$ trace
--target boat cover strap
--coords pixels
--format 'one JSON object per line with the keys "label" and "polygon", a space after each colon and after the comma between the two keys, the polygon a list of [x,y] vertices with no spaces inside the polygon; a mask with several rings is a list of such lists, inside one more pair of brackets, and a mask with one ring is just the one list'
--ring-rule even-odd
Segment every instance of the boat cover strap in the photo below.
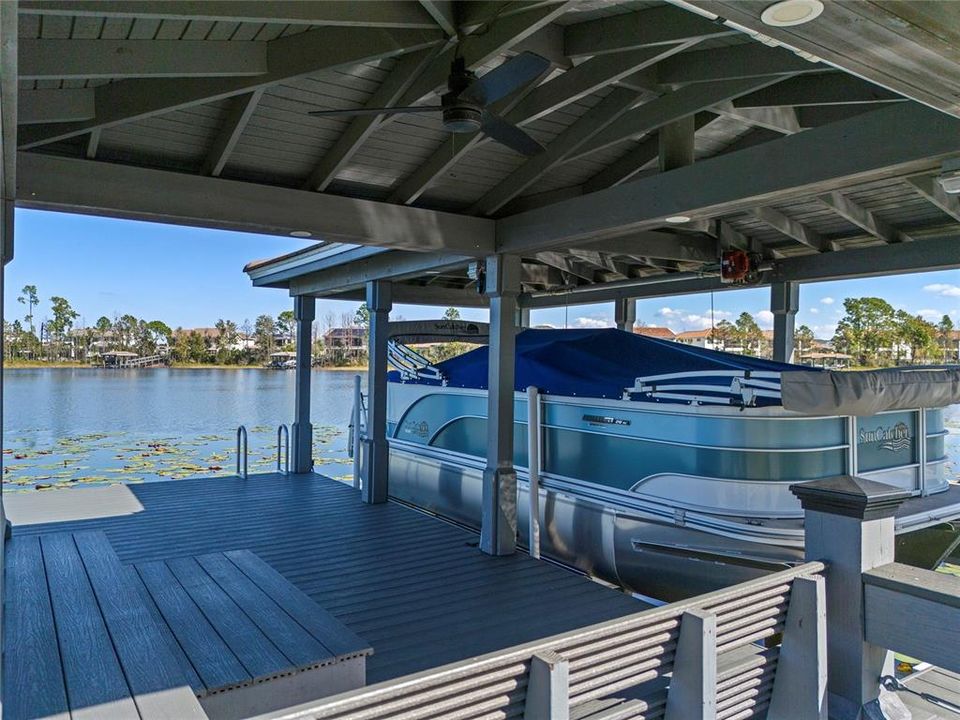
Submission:
{"label": "boat cover strap", "polygon": [[891,410],[942,407],[960,402],[960,368],[931,370],[905,370],[895,369],[851,372],[823,371],[802,371],[784,372],[781,376],[781,390],[782,404],[785,409],[806,414],[870,416],[880,412]]}

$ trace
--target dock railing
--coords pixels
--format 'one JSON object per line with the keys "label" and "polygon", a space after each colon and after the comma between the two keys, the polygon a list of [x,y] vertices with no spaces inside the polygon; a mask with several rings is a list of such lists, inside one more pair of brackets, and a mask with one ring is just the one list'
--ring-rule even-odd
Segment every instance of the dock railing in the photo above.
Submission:
{"label": "dock railing", "polygon": [[[707,720],[759,717],[821,718],[825,700],[825,633],[823,563],[812,562],[726,589],[364,688],[290,711],[284,718],[314,718],[318,720],[366,720],[446,718],[522,718],[526,720],[566,720],[575,708],[579,717],[684,720],[696,718]],[[630,700],[604,700],[628,690],[632,691]]]}

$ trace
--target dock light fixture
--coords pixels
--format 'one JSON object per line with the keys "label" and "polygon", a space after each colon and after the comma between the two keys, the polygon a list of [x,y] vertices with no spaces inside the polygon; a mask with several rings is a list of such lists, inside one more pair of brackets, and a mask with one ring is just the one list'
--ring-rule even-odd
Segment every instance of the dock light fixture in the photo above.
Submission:
{"label": "dock light fixture", "polygon": [[949,160],[943,162],[940,175],[936,178],[945,193],[953,195],[960,194],[960,158]]}
{"label": "dock light fixture", "polygon": [[681,224],[686,223],[691,221],[691,217],[684,215],[677,215],[664,218],[665,222],[672,224]]}
{"label": "dock light fixture", "polygon": [[290,237],[303,238],[308,238],[312,237],[312,232],[304,230],[294,230],[289,233]]}
{"label": "dock light fixture", "polygon": [[775,27],[787,27],[799,25],[809,22],[817,18],[824,11],[824,4],[819,0],[783,0],[766,7],[761,14],[761,20],[764,24]]}

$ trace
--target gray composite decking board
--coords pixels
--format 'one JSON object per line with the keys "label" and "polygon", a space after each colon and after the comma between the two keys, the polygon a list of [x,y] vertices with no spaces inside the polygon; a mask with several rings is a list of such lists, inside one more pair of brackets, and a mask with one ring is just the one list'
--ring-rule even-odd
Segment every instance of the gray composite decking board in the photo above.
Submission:
{"label": "gray composite decking board", "polygon": [[195,669],[205,688],[212,688],[237,685],[251,681],[253,677],[237,660],[221,637],[212,628],[201,611],[177,581],[165,563],[160,560],[135,566],[138,574],[161,614]]}
{"label": "gray composite decking board", "polygon": [[166,562],[171,571],[233,653],[255,680],[277,675],[290,668],[293,663],[264,634],[232,599],[203,570],[193,557],[172,559]]}
{"label": "gray composite decking board", "polygon": [[51,720],[70,720],[69,712],[43,559],[39,538],[27,536],[7,541],[4,560],[5,586],[4,643],[9,650],[5,653],[3,665],[3,716],[9,720],[24,720],[41,717]]}
{"label": "gray composite decking board", "polygon": [[264,562],[248,551],[232,551],[224,554],[232,563],[252,581],[268,593],[294,620],[317,640],[334,656],[363,652],[369,648],[368,644],[335,618],[324,610]]}
{"label": "gray composite decking board", "polygon": [[97,601],[72,536],[65,534],[44,535],[41,540],[69,704],[73,720],[95,719],[102,720],[138,719],[139,715],[103,620]]}
{"label": "gray composite decking board", "polygon": [[142,720],[179,720],[202,719],[206,717],[175,657],[170,651],[161,629],[147,608],[136,587],[130,583],[124,570],[103,532],[79,532],[73,537],[97,599],[115,650]]}
{"label": "gray composite decking board", "polygon": [[333,653],[285,612],[283,608],[262,590],[222,553],[217,553],[196,557],[197,562],[246,614],[275,646],[298,668],[309,666],[333,658]]}
{"label": "gray composite decking board", "polygon": [[14,527],[15,536],[67,530],[103,529],[121,560],[127,564],[248,548],[375,650],[367,660],[367,681],[376,682],[512,645],[636,612],[646,607],[643,603],[548,563],[534,561],[524,554],[497,558],[484,555],[476,548],[477,534],[392,502],[379,505],[363,505],[357,491],[345,484],[315,475],[254,475],[243,481],[233,478],[210,478],[129,485],[144,511],[115,517]]}
{"label": "gray composite decking board", "polygon": [[144,585],[134,566],[124,565],[123,570],[129,583],[136,588],[147,611],[161,629],[161,633],[169,651],[175,658],[181,670],[195,694],[201,694],[205,691],[205,687],[193,665],[187,657],[179,643],[167,625],[163,617],[157,608],[156,604]]}

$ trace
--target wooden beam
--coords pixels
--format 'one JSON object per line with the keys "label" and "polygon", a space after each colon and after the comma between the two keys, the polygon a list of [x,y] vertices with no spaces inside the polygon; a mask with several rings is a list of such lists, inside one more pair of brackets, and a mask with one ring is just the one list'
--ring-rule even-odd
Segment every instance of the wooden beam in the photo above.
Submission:
{"label": "wooden beam", "polygon": [[595,270],[587,264],[578,261],[568,255],[550,250],[535,254],[534,259],[546,265],[554,268],[569,276],[584,280],[588,283],[592,283],[597,280]]}
{"label": "wooden beam", "polygon": [[19,91],[18,110],[18,123],[23,125],[43,123],[51,123],[81,121],[93,118],[95,114],[93,88],[73,89],[23,90]]}
{"label": "wooden beam", "polygon": [[290,279],[288,285],[291,295],[312,295],[321,296],[352,289],[362,289],[368,281],[385,280],[395,281],[418,277],[429,271],[441,271],[464,266],[472,260],[469,256],[450,254],[439,254],[393,250],[353,261],[349,263],[327,269],[298,276]]}
{"label": "wooden beam", "polygon": [[20,153],[17,201],[19,206],[157,222],[286,236],[295,231],[306,231],[318,238],[422,252],[452,251],[472,255],[488,255],[494,247],[494,223],[488,220],[364,200],[193,175],[33,153]]}
{"label": "wooden beam", "polygon": [[[15,212],[14,203],[17,185],[17,151],[16,147],[18,130],[17,121],[18,105],[17,56],[18,30],[17,1],[0,3],[0,86],[0,288],[2,288],[2,267],[14,257],[14,234]],[[0,505],[0,520],[3,519],[2,503]],[[0,593],[5,589],[0,579]],[[3,544],[0,539],[0,553]]]}
{"label": "wooden beam", "polygon": [[822,72],[825,68],[822,64],[809,62],[782,48],[772,48],[756,42],[734,46],[705,50],[698,50],[682,53],[660,63],[657,67],[658,81],[662,84],[678,84],[738,79],[771,75],[790,75]]}
{"label": "wooden beam", "polygon": [[829,193],[818,196],[818,200],[829,207],[846,220],[866,231],[875,237],[887,243],[907,242],[913,240],[909,236],[895,228],[869,210],[851,200],[838,191]]}
{"label": "wooden beam", "polygon": [[540,154],[527,159],[520,167],[488,192],[469,209],[472,214],[485,215],[493,214],[550,170],[627,112],[636,104],[638,97],[634,92],[616,87],[612,92],[565,130]]}
{"label": "wooden beam", "polygon": [[817,232],[797,221],[770,207],[758,207],[750,212],[757,219],[775,229],[779,232],[816,251],[821,252],[827,249],[824,240]]}
{"label": "wooden beam", "polygon": [[612,16],[599,18],[565,26],[564,31],[565,54],[573,58],[603,54],[659,45],[679,43],[737,34],[737,31],[689,12],[668,5]]}
{"label": "wooden beam", "polygon": [[84,155],[88,159],[95,159],[98,150],[102,132],[100,129],[95,129],[88,135]]}
{"label": "wooden beam", "polygon": [[267,72],[267,42],[142,40],[24,39],[19,44],[19,76],[21,80],[120,79],[140,77],[237,77],[261,75]]}
{"label": "wooden beam", "polygon": [[907,182],[911,185],[926,199],[955,220],[960,221],[960,196],[946,194],[933,175],[926,175],[908,178]]}
{"label": "wooden beam", "polygon": [[456,9],[453,0],[418,0],[423,7],[446,34],[454,39],[457,34],[457,30]]}
{"label": "wooden beam", "polygon": [[166,0],[160,3],[146,4],[138,0],[25,0],[19,3],[20,14],[118,18],[137,18],[159,20],[248,22],[253,23],[277,23],[299,25],[331,25],[343,27],[368,27],[430,29],[436,29],[436,21],[418,2],[406,0],[367,1],[360,3],[342,3],[323,0],[272,0],[268,2],[251,2],[243,0]]}
{"label": "wooden beam", "polygon": [[[532,122],[568,104],[576,101],[610,84],[648,67],[674,50],[659,48],[646,48],[617,54],[603,55],[587,60],[559,76],[533,89],[504,114],[506,121],[519,126]],[[447,138],[428,160],[400,184],[390,197],[390,202],[409,204],[413,202],[441,175],[472,149],[486,142],[492,142],[481,133]]]}
{"label": "wooden beam", "polygon": [[763,77],[721,81],[707,85],[691,85],[663,95],[640,105],[605,128],[566,156],[567,161],[578,159],[645,133],[688,115],[692,115],[716,104],[765,85],[779,81],[777,77]]}
{"label": "wooden beam", "polygon": [[[489,303],[487,296],[479,293],[473,289],[462,290],[431,285],[423,286],[414,284],[394,283],[392,287],[393,300],[395,304],[407,304],[427,306],[450,307],[472,307],[481,308],[488,307]],[[330,299],[357,301],[366,301],[366,295],[364,290],[352,290],[327,296]]]}
{"label": "wooden beam", "polygon": [[204,163],[202,172],[206,175],[215,176],[220,175],[255,110],[258,103],[264,92],[264,88],[259,88],[250,93],[232,98],[226,112],[224,120]]}
{"label": "wooden beam", "polygon": [[[366,139],[376,130],[385,116],[370,115],[353,117],[347,127],[334,144],[325,154],[303,185],[304,189],[319,191],[325,190],[352,157]],[[435,58],[440,49],[440,45],[404,55],[398,62],[396,66],[374,92],[364,105],[369,108],[388,107],[394,105]]]}
{"label": "wooden beam", "polygon": [[803,75],[786,79],[775,85],[767,87],[741,97],[734,101],[734,105],[739,108],[783,107],[871,103],[898,101],[906,100],[902,96],[856,77],[837,71]]}
{"label": "wooden beam", "polygon": [[902,6],[920,5],[920,3],[899,3],[888,5],[872,2],[826,2],[824,13],[814,22],[785,27],[774,27],[763,23],[760,16],[766,6],[761,2],[742,2],[738,0],[690,0],[690,4],[769,37],[785,45],[811,54],[852,75],[857,76],[951,115],[960,116],[960,77],[958,77],[956,47],[948,38],[955,36],[956,13],[950,2],[950,22],[942,23],[931,17],[923,19]]}
{"label": "wooden beam", "polygon": [[443,38],[439,31],[337,28],[329,27],[280,38],[267,43],[268,73],[252,77],[228,78],[131,79],[99,86],[95,89],[96,117],[88,121],[37,126],[23,129],[21,148],[29,148],[88,133],[94,129],[132,121],[171,111],[247,93],[295,78],[342,66],[348,66],[414,51],[441,42]]}
{"label": "wooden beam", "polygon": [[955,154],[960,121],[914,103],[896,103],[879,110],[731,153],[702,160],[694,165],[621,185],[498,220],[498,248],[504,252],[523,252],[573,244],[577,240],[614,236],[634,230],[652,229],[662,225],[664,217],[681,214],[698,219],[724,215],[805,195],[821,194],[853,183],[931,170],[944,158]]}
{"label": "wooden beam", "polygon": [[719,256],[717,240],[709,236],[661,231],[645,231],[594,242],[579,244],[581,248],[612,254],[637,256],[690,263],[699,263],[704,264],[718,262]]}
{"label": "wooden beam", "polygon": [[736,106],[734,102],[729,101],[712,106],[711,110],[722,116],[731,118],[752,126],[768,129],[786,135],[798,132],[802,129],[795,109],[791,107],[770,107],[740,108]]}

